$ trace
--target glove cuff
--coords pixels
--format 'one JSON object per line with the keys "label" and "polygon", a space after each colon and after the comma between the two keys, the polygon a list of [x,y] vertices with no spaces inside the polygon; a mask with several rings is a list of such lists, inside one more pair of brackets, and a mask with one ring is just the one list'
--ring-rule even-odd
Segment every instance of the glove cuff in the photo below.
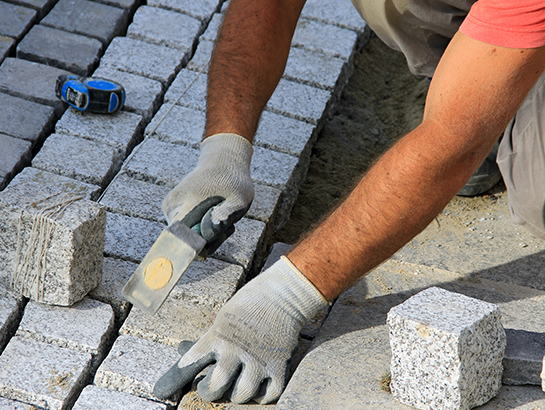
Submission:
{"label": "glove cuff", "polygon": [[215,134],[203,140],[200,145],[201,147],[201,154],[199,162],[212,160],[217,164],[226,161],[230,162],[235,161],[241,165],[243,165],[249,169],[253,152],[253,146],[248,140],[238,134],[230,133],[218,133],[220,134]]}

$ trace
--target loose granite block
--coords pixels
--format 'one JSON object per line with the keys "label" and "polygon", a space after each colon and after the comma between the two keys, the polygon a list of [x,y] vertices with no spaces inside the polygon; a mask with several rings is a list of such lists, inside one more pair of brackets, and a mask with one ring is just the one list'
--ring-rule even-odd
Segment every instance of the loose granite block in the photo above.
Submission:
{"label": "loose granite block", "polygon": [[143,117],[137,114],[121,111],[114,114],[102,114],[81,113],[72,109],[67,110],[56,124],[55,129],[57,134],[67,134],[104,143],[109,145],[119,150],[125,154],[131,150],[140,138],[144,122]]}
{"label": "loose granite block", "polygon": [[113,336],[114,328],[114,314],[111,306],[96,300],[85,298],[71,307],[49,306],[30,301],[26,306],[22,320],[18,328],[16,336],[65,348],[69,348],[101,357],[108,341]]}
{"label": "loose granite block", "polygon": [[85,387],[72,409],[75,410],[95,410],[99,409],[118,410],[166,410],[166,405],[145,399],[129,394],[103,388],[93,385]]}
{"label": "loose granite block", "polygon": [[350,0],[340,0],[333,3],[327,0],[307,0],[301,14],[301,17],[319,21],[328,24],[332,24],[358,32],[362,32],[369,28],[366,23],[360,16]]}
{"label": "loose granite block", "polygon": [[145,42],[131,38],[125,37],[116,37],[112,41],[101,60],[101,67],[110,68],[142,76],[161,82],[164,87],[168,87],[188,57],[185,52],[175,49]]}
{"label": "loose granite block", "polygon": [[16,329],[20,320],[24,306],[23,298],[21,296],[7,290],[7,289],[0,276],[0,355],[8,342],[11,336]]}
{"label": "loose granite block", "polygon": [[329,90],[333,90],[340,76],[341,78],[345,60],[330,56],[319,52],[311,51],[301,48],[291,47],[289,56],[284,73],[284,77],[289,80],[303,83],[318,88]]}
{"label": "loose granite block", "polygon": [[21,139],[8,136],[4,134],[0,134],[0,147],[3,147],[0,151],[0,176],[10,179],[26,165],[30,163],[31,155],[31,150],[32,144],[28,141]]}
{"label": "loose granite block", "polygon": [[62,74],[69,74],[69,72],[52,67],[47,65],[16,58],[6,58],[0,67],[0,91],[38,103],[62,108],[62,102],[55,96],[55,87],[58,76]]}
{"label": "loose granite block", "polygon": [[137,264],[130,262],[106,257],[104,258],[102,279],[99,285],[89,293],[89,297],[111,305],[115,313],[116,318],[119,322],[125,319],[129,311],[130,304],[123,296],[121,291],[138,266]]}
{"label": "loose granite block", "polygon": [[235,224],[236,232],[222,244],[213,255],[219,259],[225,260],[226,262],[239,264],[247,270],[251,268],[252,262],[260,257],[263,251],[265,230],[266,226],[264,222],[253,220],[247,218],[243,218]]}
{"label": "loose granite block", "polygon": [[145,136],[151,135],[152,137],[164,142],[189,145],[194,148],[198,148],[203,137],[206,115],[204,111],[177,105],[172,106],[172,102],[162,106],[145,130]]}
{"label": "loose granite block", "polygon": [[309,50],[321,52],[348,61],[352,54],[354,47],[357,42],[357,33],[351,30],[344,29],[336,26],[315,21],[303,18],[300,18],[297,25],[292,41],[292,46],[305,48]]}
{"label": "loose granite block", "polygon": [[[212,324],[219,308],[214,308],[209,305],[198,304],[184,300],[177,300],[169,296],[159,310],[152,316],[143,312],[136,308],[132,309],[120,330],[120,334],[130,336],[134,338],[143,339],[169,346],[176,349],[180,342],[186,340],[195,341],[202,337]],[[179,357],[169,363],[173,365]]]}
{"label": "loose granite block", "polygon": [[108,212],[105,239],[104,253],[108,256],[124,259],[139,263],[147,253],[165,226],[164,224],[117,214]]}
{"label": "loose granite block", "polygon": [[319,89],[305,85],[282,79],[267,104],[267,109],[277,113],[285,115],[314,124],[316,124],[323,114],[327,107],[327,104],[331,96],[331,92]]}
{"label": "loose granite block", "polygon": [[5,36],[0,36],[0,63],[7,57],[11,55],[14,50],[15,42],[13,38]]}
{"label": "loose granite block", "polygon": [[545,354],[545,333],[531,332],[523,330],[505,329],[507,343],[504,356],[503,363],[504,368],[502,382],[506,385],[541,385],[541,379],[540,375],[542,366],[542,361]]}
{"label": "loose granite block", "polygon": [[37,12],[30,8],[4,2],[0,2],[0,35],[4,36],[8,36],[20,41],[32,26],[37,16]]}
{"label": "loose granite block", "polygon": [[[11,189],[11,185],[0,193],[0,269],[9,278],[11,287],[17,292],[29,298],[43,303],[66,306],[81,300],[88,292],[99,284],[102,272],[102,265],[106,219],[106,211],[96,203],[71,194],[58,193],[49,197],[37,196],[35,192],[28,196],[18,195],[21,190]],[[45,229],[43,239],[33,229]]]}
{"label": "loose granite block", "polygon": [[92,185],[37,169],[35,168],[27,167],[13,179],[8,188],[13,194],[13,196],[43,198],[54,194],[58,192],[65,192],[84,197],[85,199],[95,200],[98,196],[100,192],[100,187]]}
{"label": "loose granite block", "polygon": [[[177,101],[177,104],[188,107],[200,110],[206,110],[207,81],[207,75],[203,73],[199,75],[197,72],[185,69],[182,69],[176,77],[172,84],[165,95],[165,103],[173,103]],[[178,98],[183,94],[182,98],[178,100]]]}
{"label": "loose granite block", "polygon": [[97,141],[93,141],[69,135],[53,134],[47,138],[42,148],[32,162],[33,167],[99,186],[105,186],[119,169],[123,160],[123,154],[118,150],[110,146]]}
{"label": "loose granite block", "polygon": [[135,179],[122,172],[110,185],[106,193],[100,201],[109,211],[137,218],[147,219],[166,224],[166,219],[162,211],[161,206],[163,199],[169,193],[170,188],[163,186],[153,184]]}
{"label": "loose granite block", "polygon": [[160,82],[144,77],[108,68],[100,67],[93,73],[93,77],[100,77],[113,80],[123,85],[126,93],[126,97],[125,104],[123,109],[143,116],[146,123],[158,109],[161,103],[163,96],[162,86]]}
{"label": "loose granite block", "polygon": [[217,11],[220,5],[221,1],[217,0],[201,0],[197,1],[193,0],[149,0],[147,3],[148,6],[152,6],[184,13],[200,20],[206,20],[210,19],[214,12]]}
{"label": "loose granite block", "polygon": [[410,298],[402,304],[391,309],[387,319],[390,331],[390,344],[392,349],[391,376],[390,387],[395,398],[405,404],[424,409],[469,409],[485,403],[498,394],[503,370],[502,361],[506,343],[498,306],[439,288],[432,287]]}
{"label": "loose granite block", "polygon": [[153,387],[156,381],[180,358],[176,348],[137,337],[120,335],[114,344],[109,354],[98,369],[94,379],[95,385],[104,388],[158,401],[153,394]]}
{"label": "loose granite block", "polygon": [[106,47],[116,35],[120,35],[126,30],[128,17],[126,11],[120,8],[85,0],[60,0],[48,14],[40,23],[42,25],[97,39]]}
{"label": "loose granite block", "polygon": [[12,136],[30,141],[33,143],[42,141],[50,132],[57,118],[57,114],[54,108],[46,105],[39,104],[2,93],[0,93],[0,133],[8,134]]}
{"label": "loose granite block", "polygon": [[95,39],[36,24],[17,46],[17,57],[49,65],[72,72],[79,75],[85,76],[90,74],[96,67],[102,53],[103,46],[101,42]]}
{"label": "loose granite block", "polygon": [[90,368],[91,360],[90,354],[18,337],[13,337],[0,358],[0,395],[7,398],[24,402],[42,408],[57,410],[63,410],[71,407],[87,380]]}
{"label": "loose granite block", "polygon": [[174,187],[190,172],[196,167],[199,155],[199,151],[190,147],[166,143],[153,138],[149,138],[142,143],[138,150],[133,156],[130,162],[126,162],[123,169],[130,175],[144,181],[166,186],[170,188]]}
{"label": "loose granite block", "polygon": [[127,32],[127,36],[139,40],[159,45],[178,49],[184,52],[191,52],[195,42],[201,29],[201,21],[187,15],[173,11],[155,7],[141,6],[136,12]]}

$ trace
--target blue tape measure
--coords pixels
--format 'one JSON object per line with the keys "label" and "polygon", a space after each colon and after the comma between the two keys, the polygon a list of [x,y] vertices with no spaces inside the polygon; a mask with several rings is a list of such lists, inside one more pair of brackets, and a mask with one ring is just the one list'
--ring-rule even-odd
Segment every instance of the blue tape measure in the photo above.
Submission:
{"label": "blue tape measure", "polygon": [[116,112],[122,108],[124,104],[126,94],[123,86],[113,81],[100,78],[82,77],[78,77],[70,75],[61,75],[57,78],[56,87],[56,94],[58,98],[65,102],[78,111],[87,111],[97,113],[107,114]]}

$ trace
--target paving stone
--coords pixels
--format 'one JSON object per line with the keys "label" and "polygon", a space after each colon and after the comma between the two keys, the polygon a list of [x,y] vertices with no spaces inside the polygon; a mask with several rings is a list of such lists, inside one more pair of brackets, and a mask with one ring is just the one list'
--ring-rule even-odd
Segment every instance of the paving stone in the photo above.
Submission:
{"label": "paving stone", "polygon": [[146,5],[150,6],[157,7],[184,13],[201,20],[208,20],[214,12],[219,8],[221,1],[215,0],[201,0],[197,1],[191,0],[149,0]]}
{"label": "paving stone", "polygon": [[18,97],[42,104],[54,106],[62,108],[62,102],[55,96],[55,87],[58,76],[62,74],[69,74],[69,72],[52,67],[47,65],[16,58],[6,58],[0,68],[0,91]]}
{"label": "paving stone", "polygon": [[277,218],[277,211],[282,193],[279,189],[256,183],[254,187],[255,192],[253,201],[246,215],[249,219],[256,219],[263,222],[272,224]]}
{"label": "paving stone", "polygon": [[145,3],[141,0],[97,0],[97,3],[105,4],[123,9],[127,11],[128,15],[132,15],[138,7]]}
{"label": "paving stone", "polygon": [[165,226],[164,224],[117,214],[108,212],[107,220],[105,246],[104,251],[106,255],[128,260],[139,263],[147,253]]}
{"label": "paving stone", "polygon": [[316,124],[326,110],[328,102],[331,96],[331,92],[319,89],[305,85],[282,79],[279,83],[275,91],[266,106],[271,111],[298,119],[312,124]]}
{"label": "paving stone", "polygon": [[15,39],[11,38],[12,37],[2,36],[0,34],[0,64],[7,57],[11,55],[14,50],[15,44]]}
{"label": "paving stone", "polygon": [[[132,309],[120,330],[120,334],[140,338],[167,345],[176,349],[180,342],[186,340],[195,341],[202,337],[212,324],[219,308],[213,308],[208,304],[204,305],[182,300],[178,300],[169,296],[158,311],[152,316],[143,312],[136,308]],[[171,361],[169,368],[180,357],[178,356]]]}
{"label": "paving stone", "polygon": [[246,218],[243,218],[235,224],[236,232],[224,242],[213,255],[217,258],[224,260],[230,263],[236,263],[242,265],[246,271],[250,269],[254,260],[258,260],[262,256],[264,244],[264,236],[266,224],[262,222]]}
{"label": "paving stone", "polygon": [[20,41],[25,34],[30,30],[37,16],[37,12],[30,8],[4,2],[0,2],[0,35],[4,36],[8,36]]}
{"label": "paving stone", "polygon": [[112,306],[89,298],[85,298],[71,307],[49,306],[31,301],[26,305],[23,317],[17,331],[16,336],[22,337],[58,346],[77,350],[101,357],[108,341],[113,336],[114,326],[114,315]]}
{"label": "paving stone", "polygon": [[301,14],[301,17],[319,21],[327,24],[331,24],[359,32],[364,32],[368,27],[365,21],[360,16],[350,0],[341,0],[334,3],[326,0],[307,0]]}
{"label": "paving stone", "polygon": [[289,80],[303,83],[318,88],[329,90],[333,90],[338,80],[343,77],[343,69],[345,62],[343,59],[333,57],[320,53],[301,48],[291,47],[289,56],[284,73],[284,77]]}
{"label": "paving stone", "polygon": [[111,68],[130,73],[146,77],[161,82],[164,87],[169,86],[176,74],[189,57],[182,51],[163,46],[148,43],[138,40],[126,37],[115,37],[101,59],[101,67]]}
{"label": "paving stone", "polygon": [[52,8],[56,4],[58,0],[10,0],[11,3],[27,7],[34,9],[38,12],[38,19],[42,19]]}
{"label": "paving stone", "polygon": [[118,82],[124,87],[126,94],[125,104],[123,109],[130,112],[134,112],[142,116],[146,122],[149,121],[153,114],[159,109],[163,96],[162,86],[160,82],[144,77],[124,72],[117,70],[100,67],[93,74],[94,77],[100,77],[112,80]]}
{"label": "paving stone", "polygon": [[201,70],[206,73],[210,72],[209,71],[209,65],[213,51],[215,43],[212,41],[205,39],[201,35],[195,54],[188,63],[186,67],[187,69],[199,72]]}
{"label": "paving stone", "polygon": [[21,296],[9,291],[2,281],[0,279],[0,353],[2,352],[9,340],[9,339],[16,329],[20,320],[24,306],[23,298]]}
{"label": "paving stone", "polygon": [[137,396],[159,401],[153,394],[153,387],[155,383],[175,362],[179,357],[178,350],[174,347],[132,336],[121,335],[116,340],[108,356],[98,369],[93,382],[100,387],[127,393]]}
{"label": "paving stone", "polygon": [[105,48],[115,36],[120,35],[126,30],[128,17],[125,10],[115,7],[86,0],[60,0],[48,14],[40,23],[42,25],[93,38],[100,40]]}
{"label": "paving stone", "polygon": [[165,142],[188,145],[194,148],[198,148],[203,137],[206,118],[206,115],[204,111],[172,104],[164,104],[147,127],[145,131],[146,136],[150,135],[155,138]]}
{"label": "paving stone", "polygon": [[68,135],[52,134],[45,142],[42,148],[32,161],[33,167],[103,187],[107,184],[119,169],[123,160],[122,153],[116,149],[108,145],[102,143]]}
{"label": "paving stone", "polygon": [[[61,192],[49,197],[42,197],[34,193],[24,197],[18,194],[24,189],[11,189],[11,184],[0,195],[0,270],[7,276],[11,276],[11,288],[29,298],[45,303],[66,306],[81,300],[88,292],[99,284],[102,272],[102,252],[104,248],[104,234],[106,222],[106,212],[94,202],[72,195],[66,195]],[[41,239],[34,229],[46,229],[50,234]],[[57,213],[48,215],[45,211],[49,208]],[[40,217],[42,211],[44,216]]]}
{"label": "paving stone", "polygon": [[91,354],[55,346],[18,337],[13,337],[0,358],[0,393],[3,397],[24,402],[42,408],[59,410],[71,407],[87,380],[91,361]]}
{"label": "paving stone", "polygon": [[57,113],[53,107],[48,106],[24,100],[20,98],[10,96],[6,94],[0,93],[0,133],[4,133],[12,136],[30,141],[34,143],[43,140],[50,132],[57,117]]}
{"label": "paving stone", "polygon": [[102,50],[102,43],[95,39],[36,24],[17,46],[17,57],[49,65],[75,73],[79,75],[87,76],[97,67]]}
{"label": "paving stone", "polygon": [[503,369],[502,364],[506,343],[505,332],[501,324],[498,306],[436,287],[431,287],[417,294],[401,304],[392,308],[388,314],[388,323],[392,353],[390,386],[394,398],[405,404],[420,408],[468,409],[484,404],[497,394],[500,388]]}
{"label": "paving stone", "polygon": [[69,108],[56,124],[55,129],[57,134],[67,134],[108,144],[126,154],[134,147],[140,137],[144,123],[143,117],[137,114],[121,111],[114,114],[103,114],[81,113]]}
{"label": "paving stone", "polygon": [[193,46],[201,29],[201,21],[187,15],[173,11],[155,7],[141,6],[136,12],[127,32],[127,36],[150,43],[173,48],[186,52],[192,52]]}
{"label": "paving stone", "polygon": [[507,344],[503,360],[504,368],[502,382],[507,385],[541,385],[541,375],[543,357],[545,356],[545,333],[524,331],[526,330],[506,329]]}
{"label": "paving stone", "polygon": [[224,12],[218,13],[213,14],[212,18],[209,23],[205,31],[200,38],[200,40],[207,40],[213,42],[217,41],[217,37],[222,24],[223,24]]}
{"label": "paving stone", "polygon": [[21,402],[0,397],[0,410],[34,410],[34,406],[24,403]]}
{"label": "paving stone", "polygon": [[95,299],[111,305],[115,313],[117,321],[120,322],[124,320],[129,312],[130,304],[123,296],[121,291],[138,266],[137,264],[130,262],[106,257],[104,258],[102,279],[99,285],[89,293],[89,296]]}
{"label": "paving stone", "polygon": [[161,207],[164,197],[170,192],[170,188],[163,186],[153,184],[135,179],[122,172],[109,186],[106,193],[100,201],[109,211],[137,218],[148,219],[166,224],[166,220]]}
{"label": "paving stone", "polygon": [[193,71],[185,69],[182,69],[178,74],[165,95],[165,103],[174,103],[184,93],[182,98],[176,104],[204,111],[206,108],[207,75],[203,74],[199,74]]}
{"label": "paving stone", "polygon": [[129,394],[115,391],[92,385],[85,387],[75,404],[72,410],[92,410],[108,408],[110,410],[166,410],[166,405],[145,399]]}
{"label": "paving stone", "polygon": [[2,149],[0,152],[0,177],[3,177],[7,179],[11,179],[16,174],[26,165],[30,163],[31,155],[31,150],[32,144],[28,141],[8,136],[4,134],[0,134],[0,145]]}
{"label": "paving stone", "polygon": [[98,196],[100,192],[100,187],[92,185],[37,169],[35,168],[27,167],[13,179],[9,186],[13,196],[45,198],[58,192],[65,192],[84,197],[85,199],[95,200]]}
{"label": "paving stone", "polygon": [[357,36],[356,32],[338,27],[333,25],[327,24],[308,19],[300,18],[292,40],[292,45],[298,47],[302,47],[312,51],[316,51],[320,52],[349,61],[355,45],[357,41]]}

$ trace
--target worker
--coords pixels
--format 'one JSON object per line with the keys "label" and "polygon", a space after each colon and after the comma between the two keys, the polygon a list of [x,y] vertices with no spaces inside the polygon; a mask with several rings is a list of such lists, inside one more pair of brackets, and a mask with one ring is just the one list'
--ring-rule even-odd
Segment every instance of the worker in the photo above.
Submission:
{"label": "worker", "polygon": [[[155,396],[165,399],[178,391],[209,364],[215,364],[196,388],[203,399],[213,401],[224,396],[239,404],[252,399],[261,404],[276,401],[285,387],[290,359],[296,347],[301,327],[348,286],[382,262],[424,229],[464,186],[504,132],[497,159],[508,191],[510,209],[516,221],[540,236],[545,236],[544,212],[545,184],[543,74],[545,67],[545,3],[541,0],[447,0],[440,1],[394,0],[352,0],[362,17],[387,45],[404,53],[412,73],[432,77],[421,124],[391,147],[361,179],[349,196],[320,224],[279,261],[242,287],[219,311],[212,326],[155,385]],[[189,226],[200,222],[204,238],[211,242],[244,214],[249,207],[254,193],[250,176],[251,144],[261,113],[281,77],[288,56],[291,39],[305,0],[231,0],[215,49],[209,75],[207,124],[198,166],[164,199],[163,209],[169,220],[182,217]]]}

